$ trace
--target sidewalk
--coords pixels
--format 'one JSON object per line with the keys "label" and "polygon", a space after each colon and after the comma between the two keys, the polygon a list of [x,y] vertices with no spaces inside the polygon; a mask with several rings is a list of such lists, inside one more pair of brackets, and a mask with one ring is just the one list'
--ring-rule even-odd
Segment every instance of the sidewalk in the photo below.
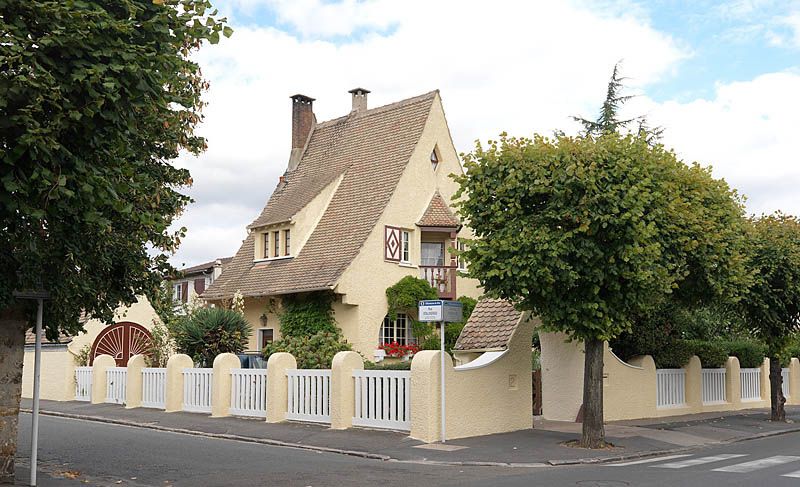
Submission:
{"label": "sidewalk", "polygon": [[[356,428],[334,431],[323,425],[300,423],[268,424],[260,419],[235,417],[213,418],[207,415],[181,412],[170,413],[146,408],[126,409],[120,405],[71,402],[41,401],[41,413],[45,414],[134,426],[160,430],[345,454],[380,460],[458,465],[542,466],[600,462],[645,456],[768,435],[800,431],[800,407],[787,407],[787,416],[798,423],[771,423],[766,420],[768,410],[757,410],[707,414],[647,420],[617,422],[606,425],[606,439],[616,447],[603,450],[588,450],[563,446],[564,442],[579,438],[581,424],[536,420],[534,429],[523,431],[447,441],[446,445],[421,443],[408,437],[407,433]],[[31,406],[30,400],[22,400],[22,409],[28,413]]]}

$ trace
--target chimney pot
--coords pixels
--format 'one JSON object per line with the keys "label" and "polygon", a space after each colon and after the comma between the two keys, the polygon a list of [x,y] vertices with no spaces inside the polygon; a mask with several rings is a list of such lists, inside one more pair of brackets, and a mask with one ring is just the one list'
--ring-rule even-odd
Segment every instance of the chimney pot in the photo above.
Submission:
{"label": "chimney pot", "polygon": [[367,111],[367,94],[371,92],[363,88],[355,88],[349,91],[352,95],[352,111],[356,112]]}

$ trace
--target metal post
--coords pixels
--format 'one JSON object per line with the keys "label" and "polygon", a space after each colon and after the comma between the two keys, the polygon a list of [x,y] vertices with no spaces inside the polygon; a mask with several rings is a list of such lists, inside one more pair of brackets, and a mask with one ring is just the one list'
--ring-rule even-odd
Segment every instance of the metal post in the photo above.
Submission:
{"label": "metal post", "polygon": [[33,395],[32,425],[31,436],[30,485],[35,487],[37,483],[38,430],[40,390],[41,350],[43,309],[43,298],[38,298],[38,304],[35,334],[35,349],[34,372]]}
{"label": "metal post", "polygon": [[446,424],[445,401],[445,356],[445,323],[443,320],[440,324],[440,340],[441,344],[440,349],[440,356],[441,358],[440,362],[441,404],[441,444],[446,442],[445,426]]}

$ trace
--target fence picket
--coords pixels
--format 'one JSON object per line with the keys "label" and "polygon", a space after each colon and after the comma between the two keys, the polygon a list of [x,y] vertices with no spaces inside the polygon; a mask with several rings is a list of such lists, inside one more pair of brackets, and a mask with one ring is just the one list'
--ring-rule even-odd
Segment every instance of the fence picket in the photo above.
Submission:
{"label": "fence picket", "polygon": [[661,408],[680,407],[685,405],[685,369],[657,369],[657,407]]}
{"label": "fence picket", "polygon": [[726,368],[714,368],[712,369],[702,369],[702,398],[703,404],[717,404],[726,402]]}
{"label": "fence picket", "polygon": [[790,387],[789,386],[789,379],[790,377],[789,368],[782,368],[781,375],[782,373],[782,391],[785,398],[789,398]]}
{"label": "fence picket", "polygon": [[142,368],[142,407],[164,409],[165,405],[166,381],[166,368]]}
{"label": "fence picket", "polygon": [[356,410],[352,425],[378,428],[410,431],[410,416],[410,371],[355,370],[353,376],[356,384],[355,391]]}
{"label": "fence picket", "polygon": [[761,399],[761,368],[740,368],[741,388],[741,399],[743,402],[748,401],[757,401]]}
{"label": "fence picket", "polygon": [[108,367],[106,374],[106,395],[105,402],[115,404],[124,404],[126,400],[126,393],[127,371],[127,367]]}
{"label": "fence picket", "polygon": [[92,381],[92,367],[86,366],[76,367],[75,372],[75,383],[76,381],[75,398],[76,401],[91,401]]}
{"label": "fence picket", "polygon": [[230,413],[234,415],[260,417],[266,417],[267,386],[267,373],[266,369],[232,369],[231,372],[232,379],[231,384],[231,402]]}
{"label": "fence picket", "polygon": [[211,401],[213,369],[209,368],[185,368],[183,371],[184,385],[184,389],[182,409],[188,412],[194,412],[211,413]]}
{"label": "fence picket", "polygon": [[323,370],[301,369],[286,370],[288,393],[288,407],[286,418],[292,420],[330,423],[330,389],[331,373],[329,369]]}

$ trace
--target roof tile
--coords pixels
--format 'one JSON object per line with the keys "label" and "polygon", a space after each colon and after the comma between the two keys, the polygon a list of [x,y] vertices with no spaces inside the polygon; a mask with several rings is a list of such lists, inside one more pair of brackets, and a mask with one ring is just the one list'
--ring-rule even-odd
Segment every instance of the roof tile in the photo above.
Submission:
{"label": "roof tile", "polygon": [[473,350],[507,348],[509,341],[521,319],[522,313],[516,310],[510,302],[499,299],[481,299],[477,304],[456,342],[454,350]]}

